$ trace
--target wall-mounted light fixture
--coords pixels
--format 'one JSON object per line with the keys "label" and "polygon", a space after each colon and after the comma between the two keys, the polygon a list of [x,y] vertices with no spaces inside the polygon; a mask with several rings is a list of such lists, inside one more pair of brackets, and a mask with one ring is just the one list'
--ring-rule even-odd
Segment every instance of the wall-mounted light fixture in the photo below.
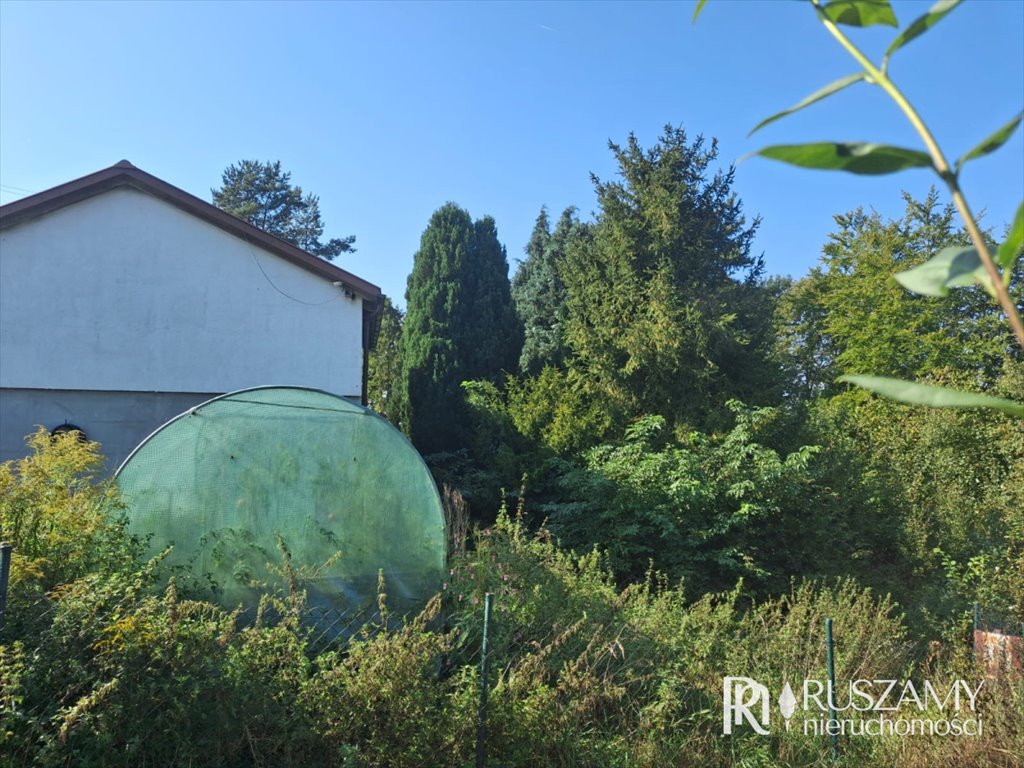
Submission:
{"label": "wall-mounted light fixture", "polygon": [[357,299],[357,295],[344,281],[335,281],[331,284],[343,290],[346,298],[353,300]]}

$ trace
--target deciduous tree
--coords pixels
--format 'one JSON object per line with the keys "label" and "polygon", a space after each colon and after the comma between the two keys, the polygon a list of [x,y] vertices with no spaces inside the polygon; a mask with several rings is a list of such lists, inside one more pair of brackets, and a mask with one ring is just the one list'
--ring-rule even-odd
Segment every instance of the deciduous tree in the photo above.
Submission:
{"label": "deciduous tree", "polygon": [[[942,301],[908,292],[894,279],[892,274],[919,266],[944,247],[969,244],[967,232],[954,226],[952,205],[939,206],[934,189],[922,202],[906,195],[906,213],[898,219],[885,220],[877,213],[858,210],[835,217],[838,227],[825,246],[819,265],[787,291],[778,309],[780,344],[796,365],[797,388],[805,395],[834,393],[839,375],[872,374],[908,379],[923,379],[945,368],[974,371],[979,385],[989,385],[999,374],[1006,356],[1021,354],[997,308],[977,285],[952,292]],[[1020,281],[1011,290],[1020,292]]]}

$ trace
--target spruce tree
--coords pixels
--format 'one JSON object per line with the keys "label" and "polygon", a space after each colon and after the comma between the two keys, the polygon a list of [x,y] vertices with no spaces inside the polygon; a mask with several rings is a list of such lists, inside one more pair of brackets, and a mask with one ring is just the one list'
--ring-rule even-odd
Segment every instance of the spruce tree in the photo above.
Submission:
{"label": "spruce tree", "polygon": [[691,143],[682,129],[668,127],[652,150],[644,150],[632,134],[624,147],[611,143],[622,180],[607,182],[594,178],[600,210],[591,238],[582,238],[568,247],[562,276],[567,290],[566,339],[572,351],[568,365],[591,394],[606,400],[609,408],[628,420],[643,414],[660,414],[675,426],[718,429],[731,418],[723,405],[732,397],[758,404],[767,400],[772,375],[767,364],[770,308],[760,285],[762,258],[751,254],[751,243],[758,221],[746,225],[740,203],[732,191],[733,169],[712,171],[718,146],[699,137]]}
{"label": "spruce tree", "polygon": [[566,314],[566,290],[560,272],[567,247],[572,239],[581,237],[587,227],[576,218],[576,208],[570,207],[563,212],[552,233],[546,208],[541,208],[530,240],[525,249],[528,258],[522,263],[513,280],[512,294],[518,315],[523,325],[524,341],[519,363],[520,372],[537,375],[544,367],[561,365],[566,353],[564,330]]}

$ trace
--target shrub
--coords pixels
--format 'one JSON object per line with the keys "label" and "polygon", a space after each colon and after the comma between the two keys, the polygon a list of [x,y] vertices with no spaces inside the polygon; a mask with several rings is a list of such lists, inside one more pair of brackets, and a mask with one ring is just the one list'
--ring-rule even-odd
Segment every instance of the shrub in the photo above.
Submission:
{"label": "shrub", "polygon": [[378,627],[368,628],[342,652],[333,651],[320,655],[315,662],[316,670],[302,694],[301,702],[332,755],[358,755],[357,765],[414,768],[421,766],[462,766],[468,761],[473,741],[475,705],[472,676],[461,674],[446,680],[439,679],[441,656],[448,651],[448,635],[432,631],[428,625],[436,618],[441,603],[435,598],[423,613],[398,628],[388,629],[386,617]]}
{"label": "shrub", "polygon": [[26,440],[33,452],[25,459],[0,463],[0,540],[13,544],[12,589],[33,587],[43,592],[97,570],[109,572],[132,567],[141,550],[138,543],[127,534],[122,504],[113,482],[99,480],[104,462],[97,443],[82,440],[76,431],[52,436],[42,427]]}

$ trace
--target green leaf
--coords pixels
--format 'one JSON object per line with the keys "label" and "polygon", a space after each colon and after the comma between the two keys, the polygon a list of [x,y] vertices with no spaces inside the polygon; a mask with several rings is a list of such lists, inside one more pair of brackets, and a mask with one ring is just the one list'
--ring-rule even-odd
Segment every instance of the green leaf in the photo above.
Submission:
{"label": "green leaf", "polygon": [[1022,112],[958,160],[955,166],[955,172],[959,173],[960,168],[968,161],[985,155],[994,151],[1004,144],[1014,132],[1024,117],[1024,112]]}
{"label": "green leaf", "polygon": [[1004,243],[999,246],[996,257],[997,262],[1005,270],[1010,270],[1024,246],[1024,202],[1018,208],[1011,228]]}
{"label": "green leaf", "polygon": [[707,2],[707,0],[697,0],[696,6],[692,18],[692,23],[696,23],[697,20],[700,14]]}
{"label": "green leaf", "polygon": [[894,52],[925,32],[933,26],[958,5],[961,0],[938,0],[929,10],[928,12],[914,20],[911,24],[898,35],[885,52],[884,59],[887,60]]}
{"label": "green leaf", "polygon": [[822,13],[833,22],[850,26],[863,27],[880,24],[898,27],[898,22],[888,0],[833,0],[824,5],[821,9]]}
{"label": "green leaf", "polygon": [[753,154],[807,168],[830,170],[841,170],[857,174],[870,175],[886,174],[917,167],[933,167],[931,157],[920,151],[871,143],[820,142],[797,145],[777,145],[764,148]]}
{"label": "green leaf", "polygon": [[1010,400],[981,394],[961,391],[933,385],[923,384],[886,377],[863,375],[849,375],[840,377],[838,381],[851,383],[878,394],[904,403],[934,407],[963,408],[989,408],[999,410],[1014,416],[1024,417],[1024,405]]}
{"label": "green leaf", "polygon": [[792,107],[771,116],[763,120],[749,132],[748,137],[770,123],[804,108],[848,86],[865,79],[866,75],[863,71],[840,79],[829,84],[810,95]]}
{"label": "green leaf", "polygon": [[935,256],[919,266],[896,274],[895,279],[908,290],[918,294],[930,296],[946,296],[950,287],[971,285],[976,281],[987,283],[988,277],[977,251],[972,247],[951,246],[943,249]]}

